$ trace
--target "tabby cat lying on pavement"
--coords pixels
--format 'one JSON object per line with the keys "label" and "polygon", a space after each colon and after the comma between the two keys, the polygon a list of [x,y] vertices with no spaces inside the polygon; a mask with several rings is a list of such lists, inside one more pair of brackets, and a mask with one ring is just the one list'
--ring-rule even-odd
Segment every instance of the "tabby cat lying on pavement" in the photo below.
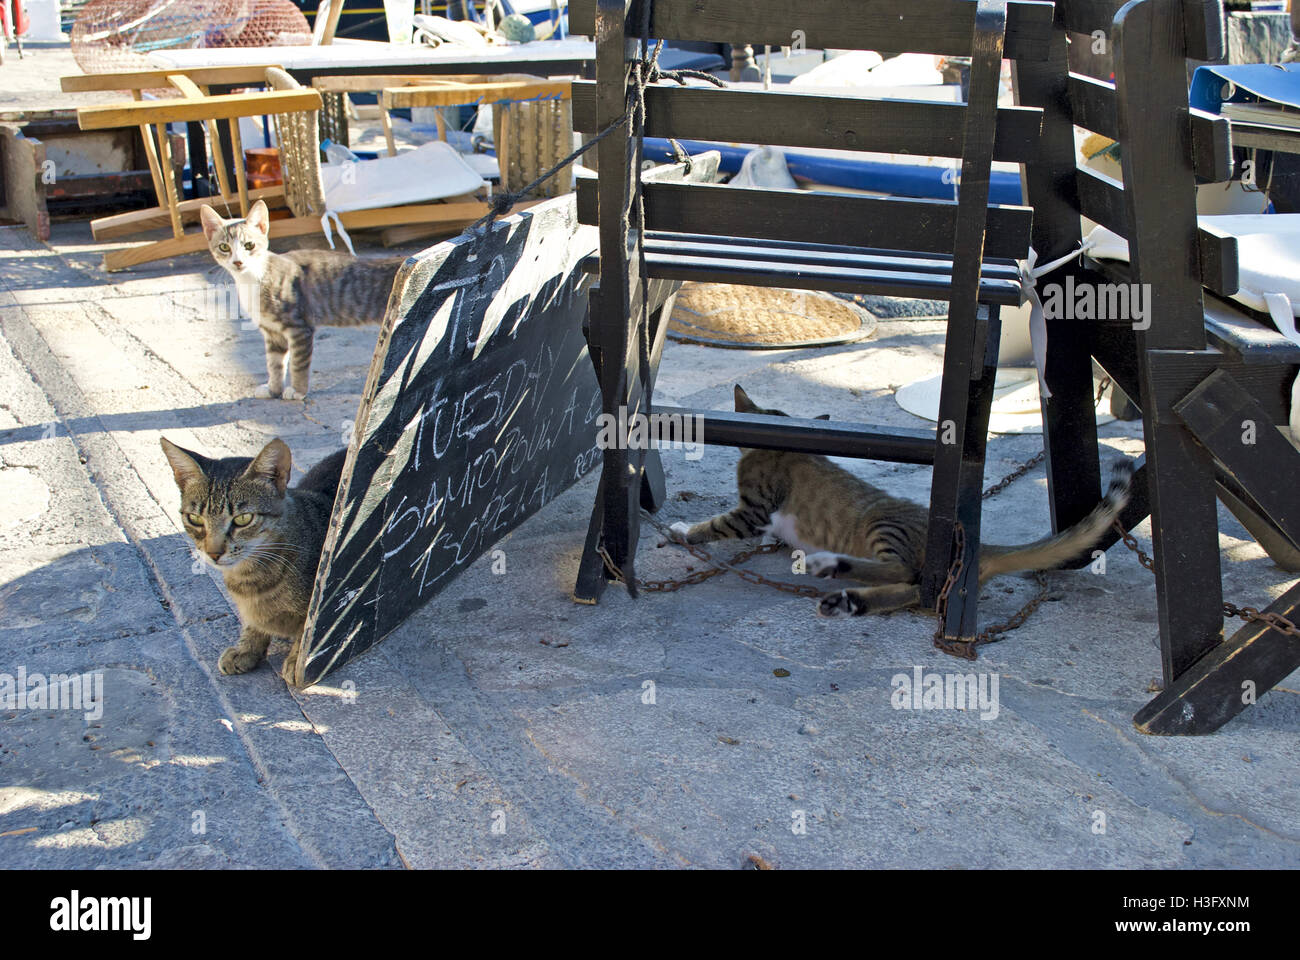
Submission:
{"label": "tabby cat lying on pavement", "polygon": [[[767,534],[807,552],[807,572],[826,578],[846,577],[869,585],[823,596],[818,613],[827,616],[885,613],[920,604],[919,579],[924,564],[929,510],[919,504],[889,495],[819,455],[744,448],[738,467],[739,507],[694,525],[675,523],[672,531],[691,545],[726,538],[742,539]],[[1123,460],[1115,465],[1111,485],[1099,505],[1076,525],[1056,535],[1023,546],[980,545],[980,584],[997,574],[1052,569],[1094,546],[1127,504],[1133,468]],[[735,388],[735,411],[785,416],[782,411],[758,408],[738,384]]]}
{"label": "tabby cat lying on pavement", "polygon": [[292,644],[281,673],[292,684],[299,644],[334,500],[342,474],[346,449],[330,454],[308,472],[295,488],[287,488],[292,459],[289,447],[276,437],[254,458],[209,459],[161,438],[161,446],[171,465],[181,496],[181,519],[202,557],[223,574],[225,584],[236,604],[242,628],[238,643],[224,651],[218,663],[221,674],[241,674],[251,670],[263,660],[272,638],[289,638]]}
{"label": "tabby cat lying on pavement", "polygon": [[[246,219],[222,219],[210,205],[201,206],[202,227],[215,261],[233,277],[243,312],[257,322],[265,341],[268,382],[254,391],[257,397],[281,397],[286,400],[303,399],[308,392],[314,333],[317,326],[355,326],[382,323],[396,275],[405,258],[360,259],[339,250],[300,250],[278,255],[269,249],[269,213],[264,200],[254,202]],[[284,385],[286,354],[291,384]]]}

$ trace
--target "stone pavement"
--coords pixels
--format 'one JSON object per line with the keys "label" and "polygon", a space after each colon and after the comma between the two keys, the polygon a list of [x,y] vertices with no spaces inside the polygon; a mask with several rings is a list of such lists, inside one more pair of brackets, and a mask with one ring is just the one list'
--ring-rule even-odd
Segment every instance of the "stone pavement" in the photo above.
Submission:
{"label": "stone pavement", "polygon": [[[217,675],[214,664],[239,627],[218,581],[191,560],[159,434],[212,455],[249,455],[278,434],[305,468],[342,443],[356,410],[376,331],[327,329],[317,340],[312,393],[306,404],[250,399],[263,371],[261,338],[204,307],[210,262],[200,255],[107,276],[84,223],[56,223],[50,246],[34,243],[22,228],[0,228],[0,675],[99,673],[104,684],[102,716],[50,708],[0,709],[0,857],[8,867],[748,867],[1127,867],[1300,867],[1300,674],[1210,738],[1170,739],[1139,736],[1129,720],[1160,676],[1152,579],[1121,546],[1110,550],[1105,573],[1053,572],[1049,603],[972,665],[933,650],[929,617],[908,613],[849,621],[818,620],[809,601],[723,577],[674,593],[631,599],[615,588],[594,608],[569,600],[596,478],[580,483],[505,540],[506,575],[481,560],[371,652],[306,691],[289,691],[270,666],[234,679]],[[669,343],[657,392],[660,402],[725,408],[738,381],[760,402],[798,413],[917,425],[891,398],[894,387],[939,371],[942,324],[886,319],[871,342],[816,351],[723,351]],[[698,519],[733,504],[736,450],[711,447],[698,462],[669,451],[666,521]],[[921,670],[998,679],[997,713],[893,708],[894,679]],[[1226,595],[1262,607],[1293,584],[1224,512]],[[1027,542],[1048,529],[1042,467],[987,502],[989,539]],[[928,498],[927,469],[858,462],[851,469],[896,494]],[[983,621],[1004,620],[1033,594],[1033,581],[1008,576],[986,586]],[[646,533],[639,555],[643,578],[679,577],[695,561]],[[1040,449],[1038,436],[993,438],[987,480],[1005,475]],[[1102,442],[1119,455],[1142,451],[1137,424],[1106,425]],[[787,554],[753,561],[767,575],[793,579]]]}
{"label": "stone pavement", "polygon": [[[1296,776],[1300,676],[1208,739],[1140,737],[1129,721],[1159,674],[1152,581],[1127,552],[1111,549],[1106,574],[1052,573],[1050,602],[971,667],[930,647],[931,620],[915,613],[842,622],[816,619],[811,602],[724,577],[672,594],[630,599],[616,588],[595,608],[568,599],[596,480],[590,476],[505,540],[506,576],[479,562],[384,642],[313,689],[290,693],[270,667],[239,678],[217,676],[214,663],[238,625],[216,579],[194,566],[176,516],[177,493],[157,443],[160,433],[213,455],[247,455],[278,434],[306,467],[339,445],[357,405],[375,330],[328,330],[319,338],[312,395],[305,404],[250,399],[262,370],[260,336],[204,311],[207,264],[198,256],[105,276],[83,223],[63,223],[47,248],[14,227],[0,230],[0,674],[103,672],[104,714],[87,725],[79,711],[26,709],[0,713],[0,847],[9,866],[746,866],[756,857],[778,866],[1300,866]],[[940,323],[885,321],[871,342],[815,352],[720,351],[670,343],[657,396],[664,402],[724,407],[737,380],[765,405],[892,423],[916,423],[891,400],[893,387],[939,369]],[[917,668],[998,676],[998,714],[893,709],[893,678]],[[710,447],[698,462],[667,452],[670,496],[664,519],[697,519],[732,503],[736,451]],[[1291,584],[1225,514],[1228,595],[1262,605]],[[989,531],[1004,543],[1036,538],[1047,526],[1041,467],[988,502]],[[853,469],[894,492],[925,499],[926,469],[864,462]],[[1003,620],[1032,594],[1032,581],[1008,576],[986,587],[984,620]],[[639,554],[645,578],[680,576],[692,560],[646,535]],[[994,438],[987,476],[998,478],[1037,452],[1038,437]],[[1105,445],[1130,456],[1142,448],[1136,424],[1105,426]],[[754,569],[791,579],[788,556],[759,558]]]}

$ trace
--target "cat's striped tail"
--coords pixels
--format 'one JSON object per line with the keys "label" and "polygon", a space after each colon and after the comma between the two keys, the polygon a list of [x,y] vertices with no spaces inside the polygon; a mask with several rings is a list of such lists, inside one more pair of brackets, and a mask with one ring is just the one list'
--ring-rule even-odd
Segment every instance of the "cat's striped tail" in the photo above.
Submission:
{"label": "cat's striped tail", "polygon": [[999,574],[1053,569],[1080,555],[1098,542],[1129,502],[1134,466],[1129,460],[1115,462],[1112,471],[1112,478],[1106,493],[1098,505],[1078,523],[1055,535],[1033,543],[1019,546],[980,545],[980,583]]}

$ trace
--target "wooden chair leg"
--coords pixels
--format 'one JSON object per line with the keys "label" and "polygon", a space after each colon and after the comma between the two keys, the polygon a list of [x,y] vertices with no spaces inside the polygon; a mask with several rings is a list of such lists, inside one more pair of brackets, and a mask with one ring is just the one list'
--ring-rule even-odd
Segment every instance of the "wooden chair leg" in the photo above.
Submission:
{"label": "wooden chair leg", "polygon": [[592,605],[598,603],[609,581],[608,575],[602,558],[599,553],[603,528],[603,516],[605,480],[602,474],[592,511],[572,598],[577,604]]}
{"label": "wooden chair leg", "polygon": [[179,239],[185,234],[179,207],[180,200],[179,196],[180,184],[176,182],[170,139],[165,124],[158,124],[156,129],[159,147],[158,160],[160,165],[166,205],[168,210],[174,238]]}
{"label": "wooden chair leg", "polygon": [[1148,417],[1145,437],[1153,538],[1153,554],[1165,686],[1171,684],[1222,639],[1222,593],[1217,510],[1212,458],[1187,430],[1176,424],[1152,424]]}
{"label": "wooden chair leg", "polygon": [[[1048,321],[1048,354],[1045,375],[1053,396],[1042,400],[1044,448],[1046,455],[1048,486],[1052,528],[1057,533],[1082,520],[1097,505],[1102,482],[1093,387],[1092,362],[1087,326],[1071,320]],[[1091,559],[1086,555],[1066,566],[1075,567],[1086,565]]]}
{"label": "wooden chair leg", "polygon": [[380,112],[382,128],[385,136],[388,156],[396,156],[397,152],[390,113],[387,107],[383,104],[381,99],[380,108]]}
{"label": "wooden chair leg", "polygon": [[[933,584],[936,599],[946,580],[953,555],[952,540],[954,523],[959,521],[963,530],[963,568],[947,599],[945,635],[971,640],[978,632],[979,567],[983,482],[989,421],[996,378],[1000,322],[998,307],[981,306],[977,343],[982,347],[974,380],[968,372],[951,384],[946,370],[943,390],[953,397],[963,392],[964,417],[960,420],[954,411],[945,414],[941,400],[939,448],[949,451],[936,464],[932,485],[930,530],[923,583]],[[951,443],[944,443],[943,431],[951,423]],[[927,600],[923,588],[922,603],[931,607],[935,601]],[[964,366],[969,372],[972,365],[968,360]]]}
{"label": "wooden chair leg", "polygon": [[[159,158],[151,127],[143,123],[139,128],[150,172],[157,203],[160,208],[166,208],[168,204],[168,195],[166,186],[162,178],[162,168]],[[142,100],[142,92],[138,90],[133,90],[133,98],[138,101]]]}
{"label": "wooden chair leg", "polygon": [[[1133,717],[1140,732],[1164,735],[1202,735],[1212,733],[1300,667],[1300,640],[1258,622],[1250,622],[1190,666]],[[1300,587],[1298,583],[1265,610],[1295,622],[1300,622]]]}
{"label": "wooden chair leg", "polygon": [[[965,530],[968,554],[978,563],[978,488],[982,478],[988,407],[980,414],[980,405],[991,404],[992,378],[995,373],[1000,325],[998,307],[979,303],[978,295],[988,216],[987,203],[1006,20],[1006,5],[978,3],[975,12],[970,82],[963,132],[962,185],[957,209],[951,291],[949,303],[925,565],[920,578],[921,603],[933,608],[947,578],[955,524],[971,517],[970,488],[975,487],[974,529]],[[978,589],[963,588],[966,602],[949,594],[949,623],[954,613],[973,630],[949,636],[973,637]],[[973,428],[981,433],[971,453],[979,463],[965,464],[965,449]]]}
{"label": "wooden chair leg", "polygon": [[217,177],[222,200],[228,203],[233,199],[233,193],[229,179],[226,165],[220,143],[220,139],[216,121],[206,121],[206,126],[210,143],[210,148]]}
{"label": "wooden chair leg", "polygon": [[247,179],[241,136],[239,129],[239,118],[232,118],[228,122],[231,144],[231,157],[237,182],[242,216],[247,217],[250,207]]}

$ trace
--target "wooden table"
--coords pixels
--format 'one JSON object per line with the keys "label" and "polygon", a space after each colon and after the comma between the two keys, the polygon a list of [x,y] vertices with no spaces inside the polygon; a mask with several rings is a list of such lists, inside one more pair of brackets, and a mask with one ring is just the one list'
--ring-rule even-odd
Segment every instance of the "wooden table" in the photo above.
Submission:
{"label": "wooden table", "polygon": [[[158,68],[192,71],[204,68],[282,67],[301,84],[309,86],[316,77],[377,74],[484,74],[525,73],[537,76],[568,75],[594,77],[595,43],[579,39],[537,41],[529,43],[472,48],[448,45],[435,48],[424,44],[396,44],[338,38],[332,44],[319,46],[284,46],[181,49],[155,51],[148,56]],[[191,168],[206,170],[207,161],[200,137],[190,136]],[[226,85],[214,80],[208,87],[214,93],[228,93],[239,84]],[[224,129],[220,139],[228,157],[231,146]]]}

